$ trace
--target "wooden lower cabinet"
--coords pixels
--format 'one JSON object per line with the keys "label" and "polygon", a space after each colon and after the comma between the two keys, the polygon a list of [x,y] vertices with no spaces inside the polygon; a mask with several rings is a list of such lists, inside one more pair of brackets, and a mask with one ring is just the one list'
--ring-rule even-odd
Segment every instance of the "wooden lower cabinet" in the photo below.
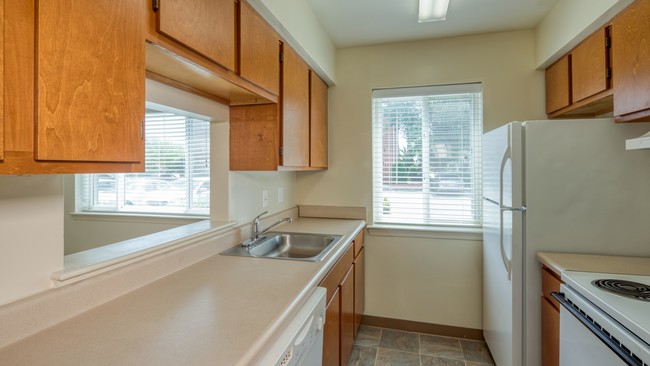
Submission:
{"label": "wooden lower cabinet", "polygon": [[341,338],[340,365],[347,365],[353,347],[355,331],[354,298],[354,263],[350,268],[339,286],[341,294],[341,314],[340,318]]}
{"label": "wooden lower cabinet", "polygon": [[365,251],[363,246],[355,258],[354,265],[354,297],[355,301],[354,308],[354,336],[356,337],[362,319],[365,306]]}
{"label": "wooden lower cabinet", "polygon": [[559,366],[559,329],[560,317],[559,310],[554,307],[551,302],[545,298],[541,298],[541,310],[542,324],[541,328],[542,348],[542,365],[547,366]]}
{"label": "wooden lower cabinet", "polygon": [[354,242],[342,256],[321,282],[319,286],[327,289],[327,307],[324,336],[323,353],[323,366],[347,365],[353,346],[355,337],[360,323],[364,305],[364,277],[363,273],[364,269],[363,230],[356,238]]}
{"label": "wooden lower cabinet", "polygon": [[324,327],[323,358],[323,365],[338,365],[340,354],[340,328],[341,306],[339,289],[336,287],[334,293],[334,294],[327,305],[326,314],[326,321]]}
{"label": "wooden lower cabinet", "polygon": [[542,273],[542,286],[541,309],[541,329],[542,365],[547,366],[559,366],[559,345],[560,315],[559,304],[555,299],[551,297],[550,293],[560,291],[561,280],[547,268],[543,266]]}

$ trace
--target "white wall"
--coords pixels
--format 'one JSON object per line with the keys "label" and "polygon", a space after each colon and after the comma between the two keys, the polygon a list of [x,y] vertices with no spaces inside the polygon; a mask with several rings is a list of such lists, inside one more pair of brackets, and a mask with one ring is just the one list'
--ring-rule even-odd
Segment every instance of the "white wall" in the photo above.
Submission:
{"label": "white wall", "polygon": [[63,268],[63,178],[57,175],[36,175],[32,176],[0,176],[0,305],[22,298],[50,287],[50,274]]}
{"label": "white wall", "polygon": [[545,68],[574,47],[597,29],[605,24],[616,14],[634,0],[560,0],[538,26],[537,35],[536,66],[541,69]]}
{"label": "white wall", "polygon": [[[479,81],[483,83],[485,131],[489,130],[513,120],[544,119],[544,74],[535,70],[535,35],[533,31],[520,31],[376,46],[341,49],[337,55],[337,85],[329,90],[329,118],[330,168],[325,172],[298,173],[298,203],[310,205],[365,206],[371,214],[371,92],[372,88],[418,85],[458,83]],[[480,295],[482,291],[481,242],[472,240],[420,239],[405,237],[382,237],[368,235],[367,240],[367,314],[377,316],[478,329],[482,328]]]}

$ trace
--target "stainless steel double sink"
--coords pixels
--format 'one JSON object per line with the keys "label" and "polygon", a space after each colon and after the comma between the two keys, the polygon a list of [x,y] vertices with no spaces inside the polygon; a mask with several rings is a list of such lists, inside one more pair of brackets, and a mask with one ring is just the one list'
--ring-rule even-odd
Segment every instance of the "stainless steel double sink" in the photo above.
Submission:
{"label": "stainless steel double sink", "polygon": [[240,245],[230,248],[220,253],[223,255],[280,259],[320,262],[338,242],[342,239],[342,235],[315,234],[303,233],[290,233],[270,232],[264,234],[253,244],[247,247]]}

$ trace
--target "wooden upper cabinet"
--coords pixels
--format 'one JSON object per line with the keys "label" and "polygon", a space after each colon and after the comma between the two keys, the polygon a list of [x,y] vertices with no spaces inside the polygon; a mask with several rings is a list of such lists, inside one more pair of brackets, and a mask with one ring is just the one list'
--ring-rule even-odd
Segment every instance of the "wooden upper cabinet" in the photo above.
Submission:
{"label": "wooden upper cabinet", "polygon": [[229,125],[230,143],[229,166],[230,170],[255,171],[272,171],[277,170],[279,161],[279,141],[278,126],[279,112],[277,104],[266,104],[262,105],[242,106],[230,106],[230,120]]}
{"label": "wooden upper cabinet", "polygon": [[609,89],[608,51],[606,46],[609,42],[607,28],[601,28],[591,35],[572,51],[571,56],[572,102],[577,102]]}
{"label": "wooden upper cabinet", "polygon": [[308,167],[310,150],[309,103],[309,67],[294,50],[285,44],[283,48],[283,60],[282,107],[282,137],[281,144],[283,152],[281,158],[281,165],[288,167]]}
{"label": "wooden upper cabinet", "polygon": [[142,134],[144,119],[145,86],[144,9],[141,3],[128,0],[101,1],[46,0],[37,2],[35,25],[36,33],[36,74],[34,80],[36,84],[35,117],[36,125],[35,160],[58,161],[141,162],[144,158],[144,142]]}
{"label": "wooden upper cabinet", "polygon": [[650,0],[638,0],[614,19],[612,26],[612,53],[614,69],[613,75],[614,81],[614,115],[617,121],[650,121]]}
{"label": "wooden upper cabinet", "polygon": [[310,71],[310,167],[328,168],[328,85],[314,72]]}
{"label": "wooden upper cabinet", "polygon": [[611,74],[610,47],[611,42],[609,41],[610,27],[605,27],[597,30],[567,54],[561,58],[555,63],[546,69],[546,111],[550,118],[583,118],[599,116],[612,111],[613,105]]}
{"label": "wooden upper cabinet", "polygon": [[236,64],[236,5],[234,0],[160,0],[156,15],[156,31],[178,42],[188,48],[230,70],[235,70]]}
{"label": "wooden upper cabinet", "polygon": [[254,11],[247,2],[243,1],[240,4],[240,67],[239,72],[241,77],[259,86],[276,95],[279,95],[280,89],[280,37],[262,17]]}
{"label": "wooden upper cabinet", "polygon": [[547,68],[545,73],[546,87],[546,113],[549,114],[567,106],[571,105],[570,74],[570,56],[566,55]]}

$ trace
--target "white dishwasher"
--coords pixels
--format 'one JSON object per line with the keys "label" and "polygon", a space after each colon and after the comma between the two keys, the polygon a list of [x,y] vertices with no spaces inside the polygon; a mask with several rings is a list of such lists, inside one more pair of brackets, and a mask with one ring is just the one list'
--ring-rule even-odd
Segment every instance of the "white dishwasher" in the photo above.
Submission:
{"label": "white dishwasher", "polygon": [[326,308],[326,288],[317,287],[306,302],[291,321],[287,327],[278,337],[273,345],[264,355],[261,359],[258,365],[263,366],[295,366],[299,365],[310,366],[315,366],[322,365],[323,339],[323,329],[325,320]]}

